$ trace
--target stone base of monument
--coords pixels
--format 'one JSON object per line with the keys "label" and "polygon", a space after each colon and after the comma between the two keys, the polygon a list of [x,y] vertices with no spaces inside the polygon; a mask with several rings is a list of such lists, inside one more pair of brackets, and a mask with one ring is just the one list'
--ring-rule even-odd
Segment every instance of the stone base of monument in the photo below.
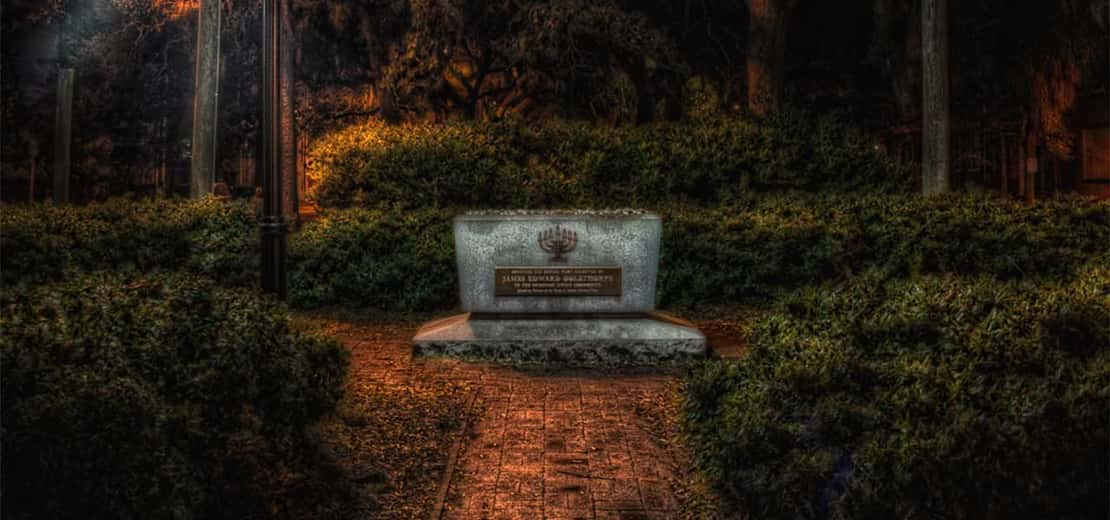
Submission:
{"label": "stone base of monument", "polygon": [[706,338],[692,323],[658,312],[637,314],[581,316],[569,315],[533,316],[525,315],[485,315],[468,313],[426,323],[413,338],[414,355],[472,358],[506,362],[535,362],[581,364],[642,364],[703,358],[706,354]]}
{"label": "stone base of monument", "polygon": [[505,361],[584,364],[642,364],[705,357],[706,337],[692,324],[655,311],[656,285],[662,228],[661,216],[638,210],[583,210],[549,211],[510,210],[469,212],[454,217],[455,246],[461,308],[468,313],[426,324],[413,339],[414,353]]}

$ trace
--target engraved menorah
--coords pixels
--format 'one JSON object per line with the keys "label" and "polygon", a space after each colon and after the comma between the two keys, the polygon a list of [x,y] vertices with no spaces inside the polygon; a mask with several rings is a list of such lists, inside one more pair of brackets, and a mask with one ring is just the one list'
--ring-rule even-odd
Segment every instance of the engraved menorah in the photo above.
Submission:
{"label": "engraved menorah", "polygon": [[574,250],[577,244],[577,233],[573,231],[564,229],[557,225],[556,227],[548,229],[539,233],[538,241],[541,249],[554,255],[550,260],[556,262],[565,262],[566,258],[563,255]]}

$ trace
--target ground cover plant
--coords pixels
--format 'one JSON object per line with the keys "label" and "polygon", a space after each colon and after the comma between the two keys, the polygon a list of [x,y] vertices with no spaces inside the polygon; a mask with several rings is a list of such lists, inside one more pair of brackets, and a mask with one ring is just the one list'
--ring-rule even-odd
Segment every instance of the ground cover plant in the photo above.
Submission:
{"label": "ground cover plant", "polygon": [[1110,279],[1105,256],[1096,257],[1070,281],[1004,281],[982,276],[931,275],[910,279],[893,279],[873,271],[837,287],[806,288],[785,296],[749,326],[750,355],[736,363],[707,364],[689,379],[686,394],[687,426],[700,464],[743,511],[761,518],[1096,518],[1108,510],[1106,447],[1110,424],[1106,412],[1110,391]]}
{"label": "ground cover plant", "polygon": [[290,330],[286,311],[278,303],[189,274],[97,273],[79,275],[61,283],[4,290],[0,302],[0,389],[2,393],[4,518],[90,517],[95,518],[243,518],[284,510],[293,516],[334,517],[340,512],[325,507],[343,502],[344,488],[314,449],[305,429],[336,406],[346,372],[347,352],[334,341]]}

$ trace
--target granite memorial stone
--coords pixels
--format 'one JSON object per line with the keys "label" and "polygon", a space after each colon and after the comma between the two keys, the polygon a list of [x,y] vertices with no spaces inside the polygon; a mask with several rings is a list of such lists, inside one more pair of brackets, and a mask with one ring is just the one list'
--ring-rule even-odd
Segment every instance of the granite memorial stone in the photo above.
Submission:
{"label": "granite memorial stone", "polygon": [[463,314],[425,324],[414,338],[414,352],[426,355],[452,355],[520,361],[615,362],[647,362],[705,355],[705,338],[692,324],[655,311],[654,306],[662,221],[658,215],[636,210],[608,211],[506,211],[470,212],[454,218],[454,235]]}

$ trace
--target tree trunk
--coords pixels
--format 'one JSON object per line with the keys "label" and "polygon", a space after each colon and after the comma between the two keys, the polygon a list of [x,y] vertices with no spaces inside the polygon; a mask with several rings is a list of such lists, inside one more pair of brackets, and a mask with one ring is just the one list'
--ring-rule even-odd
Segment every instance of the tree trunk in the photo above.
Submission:
{"label": "tree trunk", "polygon": [[785,36],[788,18],[794,0],[747,0],[749,20],[748,45],[746,60],[746,76],[748,107],[754,114],[761,115],[772,113],[781,107],[782,97],[782,80],[785,57]]}
{"label": "tree trunk", "polygon": [[919,16],[920,0],[873,0],[872,9],[875,21],[875,39],[877,47],[874,51],[877,55],[880,68],[889,80],[896,109],[901,122],[916,122],[920,116],[921,102],[921,25],[916,22]]}
{"label": "tree trunk", "polygon": [[635,124],[643,124],[651,122],[654,118],[655,104],[655,99],[652,91],[652,87],[647,70],[642,60],[638,60],[629,65],[627,70],[636,90],[636,105]]}
{"label": "tree trunk", "polygon": [[35,199],[34,194],[35,184],[35,180],[37,165],[37,154],[31,154],[31,162],[29,176],[28,197],[28,201],[33,203]]}
{"label": "tree trunk", "polygon": [[1001,134],[1000,139],[999,161],[1000,167],[1000,194],[1003,199],[1009,198],[1009,180],[1008,153],[1008,149],[1006,145],[1006,136]]}
{"label": "tree trunk", "polygon": [[299,210],[297,180],[295,100],[294,38],[292,28],[291,0],[281,0],[281,24],[280,28],[282,32],[280,54],[280,113],[279,117],[281,144],[281,162],[279,166],[282,172],[282,206],[288,223],[294,227],[298,224]]}
{"label": "tree trunk", "polygon": [[171,194],[169,189],[167,175],[168,169],[167,165],[170,147],[168,119],[164,114],[159,125],[160,143],[159,166],[156,177],[154,198],[162,197],[169,198]]}
{"label": "tree trunk", "polygon": [[948,0],[922,0],[923,111],[922,138],[922,188],[925,195],[943,194],[949,191],[950,117],[949,97],[948,36]]}
{"label": "tree trunk", "polygon": [[1058,156],[1054,155],[1052,157],[1052,196],[1058,196],[1060,189],[1060,160]]}
{"label": "tree trunk", "polygon": [[196,58],[196,77],[195,82],[190,193],[191,198],[198,198],[210,193],[215,179],[218,115],[218,100],[220,57],[220,16],[221,4],[219,0],[201,0],[198,15]]}
{"label": "tree trunk", "polygon": [[915,23],[908,23],[906,32],[904,36],[904,54],[902,59],[895,67],[892,80],[895,92],[897,106],[904,121],[915,121],[919,119],[921,106],[918,102],[921,95],[921,75],[922,67],[921,63],[922,49],[921,26]]}
{"label": "tree trunk", "polygon": [[1037,145],[1038,141],[1037,132],[1033,130],[1026,133],[1024,146],[1026,150],[1025,154],[1026,158],[1023,168],[1023,174],[1025,178],[1024,187],[1024,200],[1027,205],[1031,206],[1035,204],[1036,176],[1039,169],[1038,150]]}
{"label": "tree trunk", "polygon": [[59,70],[55,135],[53,198],[55,202],[65,203],[70,201],[70,155],[72,135],[72,105],[75,73],[73,68],[64,68]]}

